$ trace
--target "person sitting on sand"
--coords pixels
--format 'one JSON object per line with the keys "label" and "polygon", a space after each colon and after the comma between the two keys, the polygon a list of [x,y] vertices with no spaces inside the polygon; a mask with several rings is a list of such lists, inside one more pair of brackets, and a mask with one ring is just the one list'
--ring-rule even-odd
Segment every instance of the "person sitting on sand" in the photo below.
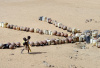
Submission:
{"label": "person sitting on sand", "polygon": [[22,53],[25,49],[28,50],[28,54],[30,50],[31,53],[31,50],[29,46],[29,41],[31,37],[30,36],[26,37],[28,38],[27,40],[25,37],[23,38],[24,42],[23,43],[24,47],[21,52]]}

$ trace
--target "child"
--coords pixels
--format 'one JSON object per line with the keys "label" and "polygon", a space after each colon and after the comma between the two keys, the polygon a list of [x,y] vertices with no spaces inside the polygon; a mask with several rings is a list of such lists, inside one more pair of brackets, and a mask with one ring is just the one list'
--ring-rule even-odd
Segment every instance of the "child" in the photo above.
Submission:
{"label": "child", "polygon": [[22,53],[25,49],[28,50],[28,54],[30,49],[30,53],[31,51],[31,50],[29,46],[29,41],[31,37],[30,36],[26,37],[28,38],[27,40],[25,37],[23,38],[24,42],[23,43],[24,47],[21,52]]}

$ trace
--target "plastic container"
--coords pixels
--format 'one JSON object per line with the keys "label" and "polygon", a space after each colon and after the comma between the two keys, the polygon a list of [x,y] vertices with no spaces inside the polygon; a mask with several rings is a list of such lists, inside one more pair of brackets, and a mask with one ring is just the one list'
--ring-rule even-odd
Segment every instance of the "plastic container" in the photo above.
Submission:
{"label": "plastic container", "polygon": [[81,36],[77,33],[76,32],[75,37],[79,37]]}
{"label": "plastic container", "polygon": [[15,25],[10,25],[10,29],[13,29],[13,26]]}
{"label": "plastic container", "polygon": [[10,46],[9,44],[9,49],[14,49],[15,46],[11,44]]}
{"label": "plastic container", "polygon": [[43,34],[43,30],[41,30],[40,29],[39,34]]}
{"label": "plastic container", "polygon": [[63,30],[67,30],[67,26],[63,26]]}
{"label": "plastic container", "polygon": [[48,18],[48,23],[52,24],[51,23],[52,19],[50,18]]}
{"label": "plastic container", "polygon": [[92,35],[93,37],[97,37],[98,32],[97,34],[97,32],[93,32]]}
{"label": "plastic container", "polygon": [[47,41],[48,45],[51,45],[51,40],[48,39]]}
{"label": "plastic container", "polygon": [[53,20],[51,22],[54,26],[56,22],[56,20]]}
{"label": "plastic container", "polygon": [[30,30],[30,32],[34,32],[34,28],[30,28],[29,32]]}
{"label": "plastic container", "polygon": [[[15,31],[17,26],[15,25],[14,25],[13,28]],[[7,27],[8,27],[8,26],[7,25]]]}
{"label": "plastic container", "polygon": [[10,28],[10,25],[8,23],[7,28]]}
{"label": "plastic container", "polygon": [[47,29],[45,32],[46,35],[49,35],[49,31]]}
{"label": "plastic container", "polygon": [[3,25],[3,28],[7,28],[7,24],[9,23],[3,23],[4,27]]}
{"label": "plastic container", "polygon": [[64,37],[68,37],[68,34],[66,33],[64,33]]}
{"label": "plastic container", "polygon": [[75,41],[76,43],[76,39],[77,40],[75,36],[72,37],[74,43]]}
{"label": "plastic container", "polygon": [[44,45],[47,45],[47,40],[45,40],[43,41]]}
{"label": "plastic container", "polygon": [[0,27],[2,27],[2,22],[0,22]]}
{"label": "plastic container", "polygon": [[34,46],[34,42],[30,42],[30,46]]}
{"label": "plastic container", "polygon": [[35,34],[36,33],[39,33],[40,29],[38,28],[36,29],[34,29]]}
{"label": "plastic container", "polygon": [[100,43],[99,41],[96,45],[99,49],[100,47]]}
{"label": "plastic container", "polygon": [[20,41],[19,43],[18,41],[16,44],[17,47],[20,47],[21,45]]}
{"label": "plastic container", "polygon": [[53,31],[52,34],[52,35],[56,35],[57,33],[57,31]]}
{"label": "plastic container", "polygon": [[42,21],[42,17],[44,16],[42,16],[38,18],[40,19],[38,20]]}
{"label": "plastic container", "polygon": [[56,36],[61,36],[61,33],[59,32],[57,32]]}
{"label": "plastic container", "polygon": [[52,31],[49,30],[48,33],[49,31],[49,35],[52,35]]}
{"label": "plastic container", "polygon": [[6,28],[7,28],[7,24],[9,23],[1,22],[0,25],[1,27]]}
{"label": "plastic container", "polygon": [[3,45],[4,44],[0,44],[0,49],[2,49]]}
{"label": "plastic container", "polygon": [[68,36],[72,36],[71,32],[70,34],[69,32]]}
{"label": "plastic container", "polygon": [[62,44],[66,43],[65,42],[65,39],[62,39]]}
{"label": "plastic container", "polygon": [[61,36],[64,37],[64,33],[62,32],[61,31]]}
{"label": "plastic container", "polygon": [[95,46],[97,45],[97,39],[90,39],[90,43]]}
{"label": "plastic container", "polygon": [[42,21],[46,20],[45,19],[44,15],[42,18]]}
{"label": "plastic container", "polygon": [[34,43],[35,46],[39,46],[41,44],[37,41],[35,42]]}
{"label": "plastic container", "polygon": [[62,24],[60,22],[59,24],[58,22],[58,26],[60,29]]}
{"label": "plastic container", "polygon": [[72,32],[72,28],[70,26],[67,30],[68,32]]}
{"label": "plastic container", "polygon": [[59,39],[56,39],[55,42],[55,44],[59,44]]}
{"label": "plastic container", "polygon": [[59,40],[59,44],[62,44],[62,40],[60,39],[56,39]]}
{"label": "plastic container", "polygon": [[80,29],[77,29],[77,33],[80,33]]}
{"label": "plastic container", "polygon": [[47,22],[47,17],[45,17],[44,20],[44,22]]}
{"label": "plastic container", "polygon": [[74,29],[73,27],[72,32],[77,33],[77,29],[75,27]]}
{"label": "plastic container", "polygon": [[86,43],[90,43],[90,35],[87,34],[86,37]]}
{"label": "plastic container", "polygon": [[55,45],[55,40],[57,39],[51,39],[51,45]]}

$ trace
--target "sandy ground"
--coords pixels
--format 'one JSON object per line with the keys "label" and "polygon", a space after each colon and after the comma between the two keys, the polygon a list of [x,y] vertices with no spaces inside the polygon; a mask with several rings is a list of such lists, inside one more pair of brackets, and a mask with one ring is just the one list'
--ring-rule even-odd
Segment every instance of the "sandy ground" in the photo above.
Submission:
{"label": "sandy ground", "polygon": [[[100,0],[0,0],[0,22],[7,22],[10,24],[12,24],[22,26],[32,27],[36,28],[52,30],[52,31],[55,30],[62,32],[68,32],[58,28],[53,25],[47,24],[49,23],[39,21],[38,18],[40,16],[46,16],[58,21],[69,27],[73,27],[81,29],[81,31],[83,31],[87,29],[96,29],[100,31]],[[0,68],[49,68],[42,62],[45,61],[52,66],[55,66],[52,68],[74,68],[69,66],[74,65],[78,68],[100,68],[100,49],[99,49],[96,47],[92,47],[92,45],[86,45],[90,48],[88,49],[80,49],[74,44],[64,44],[62,45],[54,45],[42,47],[31,47],[32,52],[31,54],[27,54],[27,51],[24,51],[24,55],[20,53],[22,48],[18,48],[13,50],[7,49],[0,49]],[[10,30],[11,29],[1,28],[0,26],[0,43],[15,42],[19,42],[23,41],[22,38],[27,36],[29,35],[32,37],[30,41],[37,41],[44,40],[48,38],[59,38],[55,36],[41,35],[36,33],[32,33],[20,31]],[[86,19],[94,19],[94,21],[86,23],[85,24]],[[77,50],[78,52],[74,51]],[[15,55],[10,55],[13,54]]]}

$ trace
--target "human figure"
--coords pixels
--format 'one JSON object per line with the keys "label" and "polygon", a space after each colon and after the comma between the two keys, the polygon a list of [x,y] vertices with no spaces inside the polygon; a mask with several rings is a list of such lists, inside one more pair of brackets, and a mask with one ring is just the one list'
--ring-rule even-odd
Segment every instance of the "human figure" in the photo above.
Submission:
{"label": "human figure", "polygon": [[26,40],[25,36],[23,39],[25,41],[23,43],[24,47],[21,52],[21,54],[24,50],[28,50],[28,54],[30,50],[31,53],[31,50],[29,46],[29,41],[31,37],[29,35]]}

